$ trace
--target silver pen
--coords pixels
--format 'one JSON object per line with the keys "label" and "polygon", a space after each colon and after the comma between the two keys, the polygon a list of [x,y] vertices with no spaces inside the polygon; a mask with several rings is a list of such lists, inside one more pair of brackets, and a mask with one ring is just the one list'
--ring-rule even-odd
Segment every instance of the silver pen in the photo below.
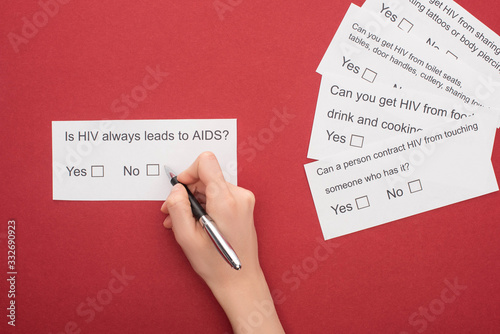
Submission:
{"label": "silver pen", "polygon": [[193,215],[197,221],[201,224],[210,237],[219,252],[224,258],[234,269],[239,270],[241,269],[241,264],[239,259],[235,252],[228,242],[224,238],[218,229],[215,222],[208,214],[188,188],[187,186],[179,182],[176,175],[166,164],[164,167],[172,185],[179,183],[183,185],[187,191]]}

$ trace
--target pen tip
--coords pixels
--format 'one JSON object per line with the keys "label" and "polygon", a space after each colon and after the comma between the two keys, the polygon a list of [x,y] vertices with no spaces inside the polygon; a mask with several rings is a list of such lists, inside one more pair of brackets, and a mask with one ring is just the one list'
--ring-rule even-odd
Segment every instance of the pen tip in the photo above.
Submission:
{"label": "pen tip", "polygon": [[171,180],[173,178],[177,175],[166,165],[164,165],[164,168],[167,175]]}

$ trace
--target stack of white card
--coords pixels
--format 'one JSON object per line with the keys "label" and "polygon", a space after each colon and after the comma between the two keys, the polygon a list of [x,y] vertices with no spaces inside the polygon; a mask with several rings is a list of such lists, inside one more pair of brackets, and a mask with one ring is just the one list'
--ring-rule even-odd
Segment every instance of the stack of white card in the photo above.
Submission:
{"label": "stack of white card", "polygon": [[361,8],[351,5],[317,69],[322,78],[307,157],[318,161],[304,165],[324,237],[330,239],[499,190],[491,160],[496,129],[500,122],[498,107],[500,107],[500,37],[456,3],[450,0],[397,1],[367,0]]}

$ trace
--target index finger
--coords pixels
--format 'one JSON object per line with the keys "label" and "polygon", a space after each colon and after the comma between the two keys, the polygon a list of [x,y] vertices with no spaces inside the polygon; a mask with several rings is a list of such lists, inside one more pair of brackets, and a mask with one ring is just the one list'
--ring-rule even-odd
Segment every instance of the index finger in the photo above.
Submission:
{"label": "index finger", "polygon": [[229,190],[216,156],[211,152],[204,152],[199,155],[192,165],[178,175],[178,181],[187,184],[192,184],[200,181],[205,185],[207,190],[219,190],[226,194]]}

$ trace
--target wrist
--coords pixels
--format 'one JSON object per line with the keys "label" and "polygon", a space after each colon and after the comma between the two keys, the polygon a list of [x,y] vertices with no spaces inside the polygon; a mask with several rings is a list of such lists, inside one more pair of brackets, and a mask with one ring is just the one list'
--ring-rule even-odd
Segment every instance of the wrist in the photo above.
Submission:
{"label": "wrist", "polygon": [[242,278],[226,286],[220,285],[215,288],[211,288],[212,292],[227,315],[235,333],[245,333],[256,330],[256,333],[283,333],[268,286],[262,270],[243,276]]}
{"label": "wrist", "polygon": [[268,287],[262,270],[260,267],[252,269],[244,267],[240,270],[236,272],[233,268],[230,276],[229,274],[225,279],[212,282],[206,282],[212,292],[219,302],[229,303],[233,301],[233,299],[248,297],[258,292],[264,291],[268,291]]}

